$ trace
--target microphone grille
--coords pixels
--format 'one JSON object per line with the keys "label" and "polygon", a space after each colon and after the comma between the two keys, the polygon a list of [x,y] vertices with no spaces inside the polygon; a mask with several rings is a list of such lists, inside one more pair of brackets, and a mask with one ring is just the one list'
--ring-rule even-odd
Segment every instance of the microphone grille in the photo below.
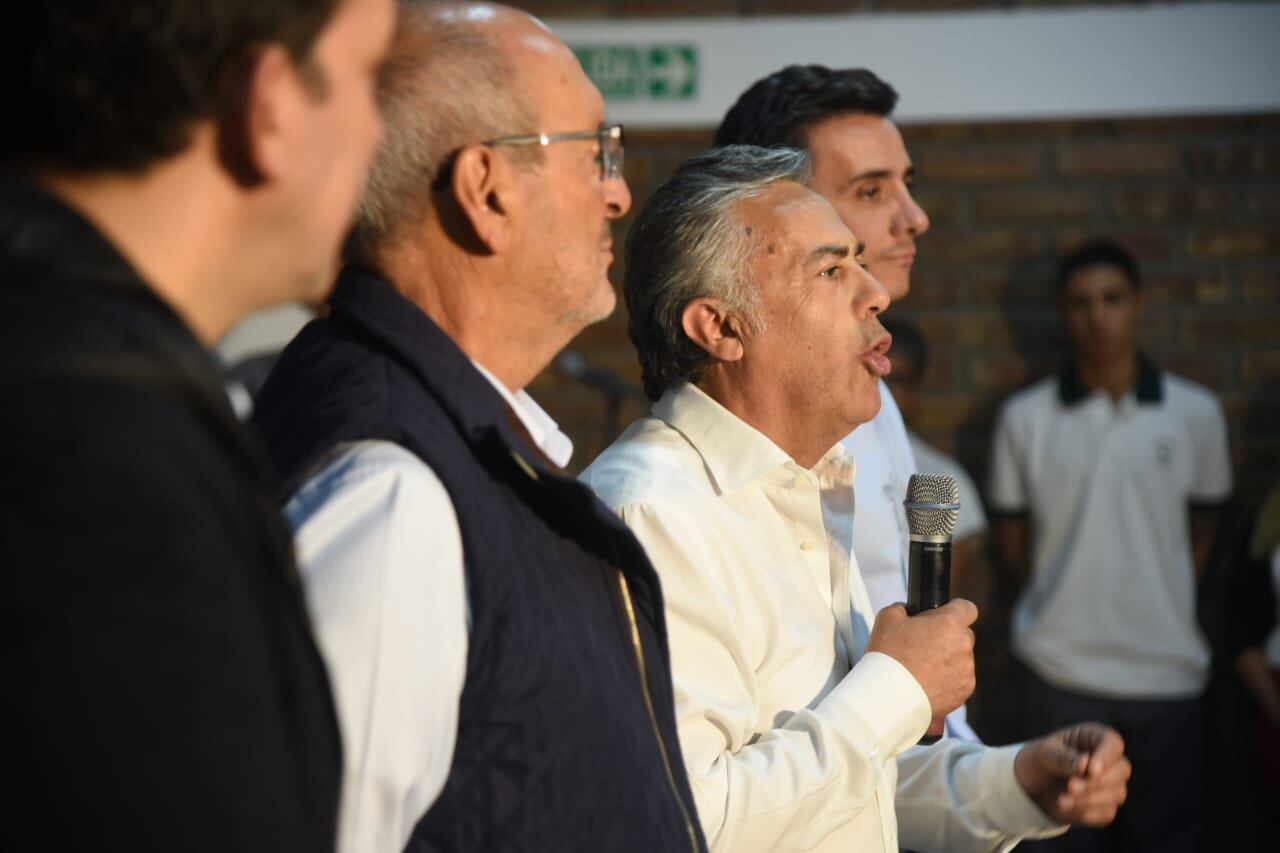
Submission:
{"label": "microphone grille", "polygon": [[939,473],[917,473],[910,476],[905,504],[909,533],[926,536],[953,535],[957,525],[960,505],[958,485],[953,477]]}

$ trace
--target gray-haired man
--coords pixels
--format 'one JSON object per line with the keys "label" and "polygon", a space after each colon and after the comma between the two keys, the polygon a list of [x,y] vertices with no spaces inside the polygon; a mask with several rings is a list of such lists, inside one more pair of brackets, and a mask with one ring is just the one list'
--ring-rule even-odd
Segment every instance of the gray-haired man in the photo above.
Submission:
{"label": "gray-haired man", "polygon": [[308,326],[286,349],[259,402],[259,422],[285,481],[286,513],[296,528],[308,597],[336,689],[347,757],[339,847],[357,853],[409,850],[702,851],[677,739],[659,582],[637,541],[587,489],[559,471],[573,448],[522,389],[580,329],[612,312],[616,298],[606,273],[612,258],[609,225],[631,205],[621,172],[622,128],[604,123],[604,101],[567,47],[537,20],[505,6],[404,4],[383,93],[388,132],[358,216],[351,262],[339,279],[327,317]]}
{"label": "gray-haired man", "polygon": [[973,690],[973,604],[962,600],[910,619],[899,605],[874,613],[850,552],[853,467],[839,440],[876,414],[889,341],[877,318],[889,302],[885,288],[861,266],[861,247],[829,203],[806,187],[808,160],[801,152],[732,146],[695,158],[657,191],[635,223],[628,243],[626,297],[653,414],[632,425],[582,476],[639,536],[664,580],[681,742],[705,833],[714,849],[734,851],[897,849],[899,822],[904,845],[920,850],[1001,850],[1025,836],[1054,832],[1058,822],[1106,823],[1123,798],[1129,769],[1120,737],[1107,727],[1086,724],[1022,745],[995,749],[956,740],[913,750],[931,717],[957,707]]}

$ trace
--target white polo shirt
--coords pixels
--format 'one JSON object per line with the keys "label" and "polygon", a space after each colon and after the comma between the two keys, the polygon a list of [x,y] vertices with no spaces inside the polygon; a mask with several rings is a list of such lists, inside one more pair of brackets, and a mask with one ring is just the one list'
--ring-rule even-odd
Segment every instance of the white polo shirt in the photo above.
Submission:
{"label": "white polo shirt", "polygon": [[1014,610],[1012,630],[1014,652],[1051,685],[1088,694],[1125,699],[1187,698],[1200,693],[1208,677],[1209,649],[1195,616],[1195,581],[1188,518],[1188,503],[1225,501],[1232,486],[1225,419],[1216,397],[1204,387],[1160,371],[1143,360],[1135,388],[1115,403],[1104,390],[1089,392],[1072,372],[1046,379],[1009,399],[1000,416],[994,438],[989,498],[993,512],[1029,513],[1032,554],[1032,574]]}

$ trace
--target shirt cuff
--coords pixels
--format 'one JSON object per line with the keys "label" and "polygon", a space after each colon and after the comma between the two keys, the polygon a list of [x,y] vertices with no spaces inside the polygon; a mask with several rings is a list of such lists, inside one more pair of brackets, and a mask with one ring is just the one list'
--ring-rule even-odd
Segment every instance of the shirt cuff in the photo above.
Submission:
{"label": "shirt cuff", "polygon": [[1015,769],[1016,756],[1026,744],[1020,743],[1007,746],[988,748],[980,763],[978,791],[996,792],[995,796],[984,796],[988,820],[996,827],[1008,834],[1026,838],[1044,838],[1064,833],[1068,827],[1057,823],[1041,809],[1025,790],[1017,779]]}
{"label": "shirt cuff", "polygon": [[931,708],[924,690],[906,668],[894,658],[878,652],[869,652],[862,657],[850,672],[823,700],[824,711],[838,726],[845,716],[849,725],[860,724],[867,729],[885,758],[891,758],[917,743],[927,730],[931,717]]}

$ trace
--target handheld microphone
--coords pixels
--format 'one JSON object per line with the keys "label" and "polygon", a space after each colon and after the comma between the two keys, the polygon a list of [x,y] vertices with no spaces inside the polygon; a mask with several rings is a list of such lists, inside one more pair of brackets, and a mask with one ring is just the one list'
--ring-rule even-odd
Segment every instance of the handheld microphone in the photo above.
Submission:
{"label": "handheld microphone", "polygon": [[[917,473],[910,477],[904,504],[910,536],[908,562],[908,597],[906,608],[909,616],[942,606],[950,600],[950,572],[952,537],[956,528],[960,506],[957,482],[950,476],[936,473]],[[943,736],[945,716],[933,720],[919,743],[931,745]]]}

